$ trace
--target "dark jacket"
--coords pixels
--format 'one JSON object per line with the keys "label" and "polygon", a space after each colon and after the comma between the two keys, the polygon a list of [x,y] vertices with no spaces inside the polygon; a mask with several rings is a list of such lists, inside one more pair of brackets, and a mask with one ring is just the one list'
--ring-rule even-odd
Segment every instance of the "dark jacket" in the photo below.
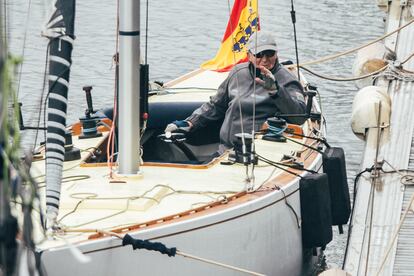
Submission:
{"label": "dark jacket", "polygon": [[[234,135],[242,132],[247,133],[251,133],[253,125],[253,105],[255,102],[255,131],[259,130],[261,126],[269,117],[273,117],[276,113],[287,114],[305,114],[306,105],[303,94],[303,89],[301,85],[293,75],[278,62],[272,70],[277,83],[277,90],[268,90],[256,83],[251,64],[247,62],[234,66],[226,79],[219,87],[216,94],[210,98],[210,101],[204,104],[185,120],[192,122],[193,126],[192,130],[204,127],[211,121],[219,120],[225,118],[220,130],[220,140],[221,144],[220,151],[233,147]],[[289,120],[291,123],[300,124],[304,122],[304,118],[293,118]],[[253,93],[254,88],[256,92],[254,97]],[[239,105],[242,110],[241,115]]]}

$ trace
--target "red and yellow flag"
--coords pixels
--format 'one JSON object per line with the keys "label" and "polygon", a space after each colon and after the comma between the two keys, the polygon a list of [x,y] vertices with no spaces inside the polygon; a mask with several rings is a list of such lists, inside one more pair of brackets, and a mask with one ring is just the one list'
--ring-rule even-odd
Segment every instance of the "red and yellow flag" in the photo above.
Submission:
{"label": "red and yellow flag", "polygon": [[219,71],[229,71],[235,64],[247,61],[247,57],[246,44],[249,39],[258,28],[260,28],[257,7],[257,0],[235,0],[227,27],[219,50],[214,58],[200,65],[203,69]]}

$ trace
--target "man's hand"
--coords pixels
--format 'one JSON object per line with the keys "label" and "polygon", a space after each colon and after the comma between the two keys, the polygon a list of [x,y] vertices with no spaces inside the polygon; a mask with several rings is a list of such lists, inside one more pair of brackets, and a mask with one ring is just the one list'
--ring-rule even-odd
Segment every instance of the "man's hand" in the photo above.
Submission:
{"label": "man's hand", "polygon": [[277,90],[278,86],[277,85],[277,81],[276,81],[274,76],[271,71],[263,66],[258,66],[257,68],[260,70],[263,77],[263,79],[256,77],[255,80],[258,84],[262,85],[265,89],[270,90]]}
{"label": "man's hand", "polygon": [[164,132],[167,134],[167,133],[178,132],[188,132],[190,129],[192,125],[190,122],[182,120],[178,121],[175,121],[167,125]]}

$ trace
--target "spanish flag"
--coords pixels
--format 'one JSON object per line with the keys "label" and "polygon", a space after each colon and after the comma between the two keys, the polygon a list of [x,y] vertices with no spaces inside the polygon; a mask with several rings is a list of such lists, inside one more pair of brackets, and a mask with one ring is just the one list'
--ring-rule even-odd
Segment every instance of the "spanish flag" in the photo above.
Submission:
{"label": "spanish flag", "polygon": [[201,68],[208,70],[213,70],[221,72],[228,71],[236,64],[247,61],[247,56],[246,45],[248,40],[259,27],[259,21],[257,5],[257,0],[235,0],[227,27],[219,51],[214,58],[202,64]]}

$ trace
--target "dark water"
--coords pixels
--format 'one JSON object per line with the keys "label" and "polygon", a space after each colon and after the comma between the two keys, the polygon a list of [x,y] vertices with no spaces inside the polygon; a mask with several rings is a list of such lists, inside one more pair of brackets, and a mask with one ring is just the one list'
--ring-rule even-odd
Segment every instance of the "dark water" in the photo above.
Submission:
{"label": "dark water", "polygon": [[[176,1],[150,1],[149,9],[148,61],[150,65],[150,79],[154,80],[167,81],[198,68],[200,64],[215,55],[226,26],[229,13],[227,0],[199,1],[174,0]],[[70,87],[68,118],[69,123],[74,121],[83,114],[86,105],[82,85],[93,85],[94,105],[98,107],[111,105],[114,87],[114,71],[112,67],[112,57],[115,52],[116,6],[115,1],[88,0],[90,1],[77,1],[76,36]],[[298,43],[300,61],[308,61],[349,49],[380,36],[383,31],[383,13],[377,8],[374,0],[349,0],[345,1],[331,0],[296,0]],[[24,118],[27,125],[36,124],[42,86],[47,40],[40,37],[40,31],[46,16],[49,1],[35,0],[13,0],[9,5],[8,13],[10,46],[14,54],[21,55],[23,51],[24,32],[27,32],[21,81],[18,96],[23,103]],[[344,147],[346,153],[349,182],[351,184],[358,170],[363,145],[352,133],[350,126],[350,117],[353,95],[358,91],[353,82],[340,83],[318,79],[311,76],[306,76],[311,83],[318,86],[322,97],[323,112],[328,124],[328,140],[332,145]],[[295,55],[292,24],[290,17],[290,0],[269,1],[259,1],[259,13],[262,29],[273,32],[277,38],[282,59],[294,59]],[[312,67],[319,72],[328,75],[343,76],[350,76],[354,56],[350,55],[340,59]],[[334,267],[341,266],[346,236],[336,234],[334,240],[328,247],[326,252],[328,266]],[[29,147],[33,142],[34,132],[26,131],[23,135],[24,146]],[[141,25],[143,28],[145,21],[143,17]]]}

